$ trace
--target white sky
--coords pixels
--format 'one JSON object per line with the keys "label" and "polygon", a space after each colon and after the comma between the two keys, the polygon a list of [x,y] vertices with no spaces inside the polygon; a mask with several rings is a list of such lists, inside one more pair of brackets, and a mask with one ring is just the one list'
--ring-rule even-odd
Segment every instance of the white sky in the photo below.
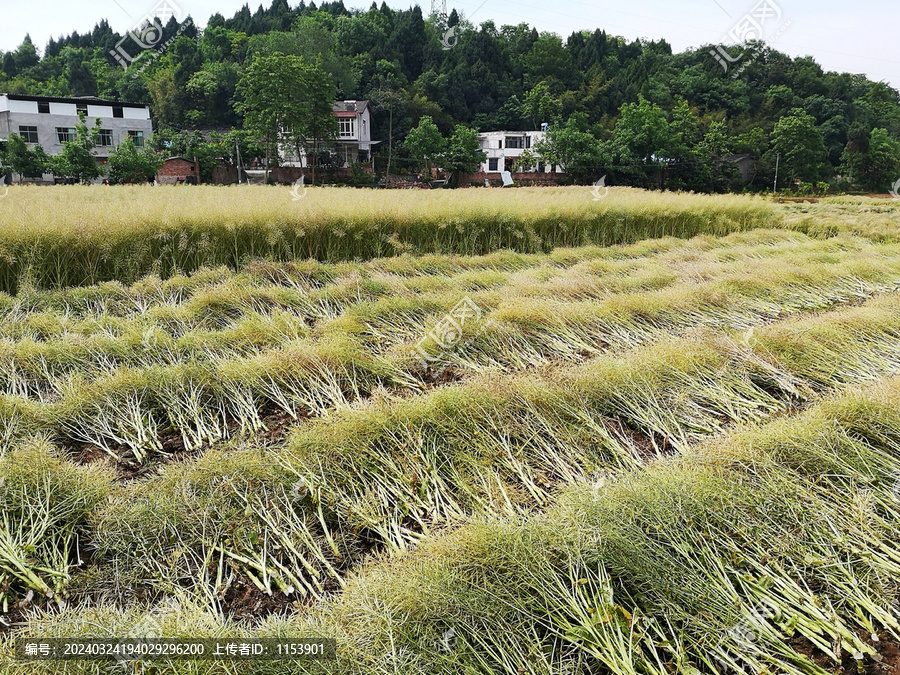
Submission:
{"label": "white sky", "polygon": [[[758,0],[689,0],[681,3],[670,0],[547,0],[447,0],[448,9],[456,8],[477,24],[491,18],[498,26],[525,22],[541,31],[552,31],[566,37],[573,31],[599,28],[627,38],[665,38],[676,51],[706,43],[718,43],[740,18],[752,10]],[[900,90],[900,3],[895,0],[866,0],[859,2],[832,0],[768,0],[776,3],[783,13],[779,25],[788,21],[792,24],[772,46],[793,56],[812,55],[827,70],[866,74],[870,79],[887,81]],[[0,9],[0,51],[14,49],[28,32],[40,50],[51,36],[90,31],[99,20],[106,18],[114,29],[123,34],[152,9],[158,0],[93,0],[78,2],[67,0],[3,0]],[[201,26],[217,11],[230,18],[246,0],[173,0]],[[344,0],[346,7],[368,8],[372,0]],[[399,9],[415,4],[410,0],[388,0],[389,6]],[[431,0],[418,0],[427,14]],[[251,12],[257,9],[259,0],[250,3]],[[288,0],[293,8],[299,0]]]}

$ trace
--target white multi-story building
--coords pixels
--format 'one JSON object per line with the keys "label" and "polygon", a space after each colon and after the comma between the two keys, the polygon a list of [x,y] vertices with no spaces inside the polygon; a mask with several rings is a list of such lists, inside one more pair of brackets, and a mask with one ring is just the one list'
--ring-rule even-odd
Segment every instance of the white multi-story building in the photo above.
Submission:
{"label": "white multi-story building", "polygon": [[[81,112],[85,115],[88,127],[93,129],[96,118],[100,119],[99,145],[94,152],[99,162],[106,162],[111,150],[129,135],[136,146],[140,147],[147,143],[152,133],[152,126],[149,106],[145,104],[111,101],[94,97],[71,98],[34,96],[0,93],[0,141],[6,142],[11,134],[19,134],[32,147],[39,145],[51,156],[60,154],[65,141],[75,141],[75,129]],[[48,174],[44,180],[53,180]]]}
{"label": "white multi-story building", "polygon": [[[372,146],[378,144],[377,140],[372,142],[371,107],[369,100],[347,100],[334,103],[333,109],[338,125],[338,136],[328,149],[336,154],[345,168],[356,162],[367,162],[371,157]],[[307,167],[308,163],[306,155],[302,148],[298,157],[297,149],[282,143],[279,148],[282,166]]]}
{"label": "white multi-story building", "polygon": [[[498,173],[506,171],[512,171],[513,166],[525,150],[530,150],[532,154],[537,155],[535,148],[538,142],[545,137],[546,131],[529,131],[525,132],[511,131],[493,131],[480,133],[479,149],[487,155],[485,162],[481,165],[479,171],[487,173]],[[558,167],[546,165],[539,157],[536,166],[530,167],[531,171],[542,173],[562,173]]]}

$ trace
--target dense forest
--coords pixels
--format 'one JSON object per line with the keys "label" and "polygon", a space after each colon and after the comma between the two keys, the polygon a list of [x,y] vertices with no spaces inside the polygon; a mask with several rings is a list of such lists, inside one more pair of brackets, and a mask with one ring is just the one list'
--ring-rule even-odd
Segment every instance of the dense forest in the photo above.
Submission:
{"label": "dense forest", "polygon": [[[447,136],[459,125],[485,130],[526,130],[550,123],[553,156],[575,180],[592,180],[605,174],[609,183],[710,191],[771,188],[776,162],[780,162],[784,185],[797,180],[812,189],[888,190],[900,176],[900,92],[856,74],[826,72],[810,57],[793,58],[757,42],[738,75],[724,71],[707,46],[676,54],[666,41],[629,40],[598,29],[574,33],[566,38],[525,25],[497,27],[491,20],[474,27],[454,11],[448,16],[425,16],[419,6],[402,11],[373,3],[367,11],[349,10],[340,1],[290,6],[286,0],[273,0],[271,6],[251,11],[247,5],[229,19],[215,13],[203,30],[189,21],[169,20],[159,43],[167,46],[122,68],[110,54],[122,38],[103,20],[89,33],[51,39],[42,55],[28,36],[16,50],[0,54],[0,91],[32,95],[91,96],[151,103],[159,143],[196,153],[215,130],[223,134],[243,128],[239,82],[254,60],[279,53],[298,56],[327,73],[339,98],[372,100],[376,106],[374,138],[392,141],[396,169],[414,171],[422,161],[404,141],[426,116]],[[736,154],[752,159],[750,185],[746,187],[733,159]],[[219,143],[214,152],[226,156],[235,143]],[[454,27],[452,48],[448,48],[447,29]]]}

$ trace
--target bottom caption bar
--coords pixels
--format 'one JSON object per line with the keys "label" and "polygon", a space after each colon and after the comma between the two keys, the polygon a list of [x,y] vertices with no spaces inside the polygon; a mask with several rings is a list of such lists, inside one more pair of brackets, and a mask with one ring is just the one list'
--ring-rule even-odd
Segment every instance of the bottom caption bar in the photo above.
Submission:
{"label": "bottom caption bar", "polygon": [[45,639],[17,638],[15,648],[16,657],[21,660],[112,660],[125,661],[181,659],[242,660],[266,659],[270,660],[291,659],[311,660],[336,658],[336,642],[332,639],[288,639],[272,638],[250,639],[185,639],[163,638],[129,638],[115,639],[51,638]]}

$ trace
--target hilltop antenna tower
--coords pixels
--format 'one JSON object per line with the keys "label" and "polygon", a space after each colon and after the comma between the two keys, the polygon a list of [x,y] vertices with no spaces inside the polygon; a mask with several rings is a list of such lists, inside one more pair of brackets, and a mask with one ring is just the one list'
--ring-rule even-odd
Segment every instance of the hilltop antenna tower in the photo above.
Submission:
{"label": "hilltop antenna tower", "polygon": [[440,2],[441,8],[440,15],[447,16],[447,0],[431,0],[431,14],[433,15],[437,13],[437,7]]}

